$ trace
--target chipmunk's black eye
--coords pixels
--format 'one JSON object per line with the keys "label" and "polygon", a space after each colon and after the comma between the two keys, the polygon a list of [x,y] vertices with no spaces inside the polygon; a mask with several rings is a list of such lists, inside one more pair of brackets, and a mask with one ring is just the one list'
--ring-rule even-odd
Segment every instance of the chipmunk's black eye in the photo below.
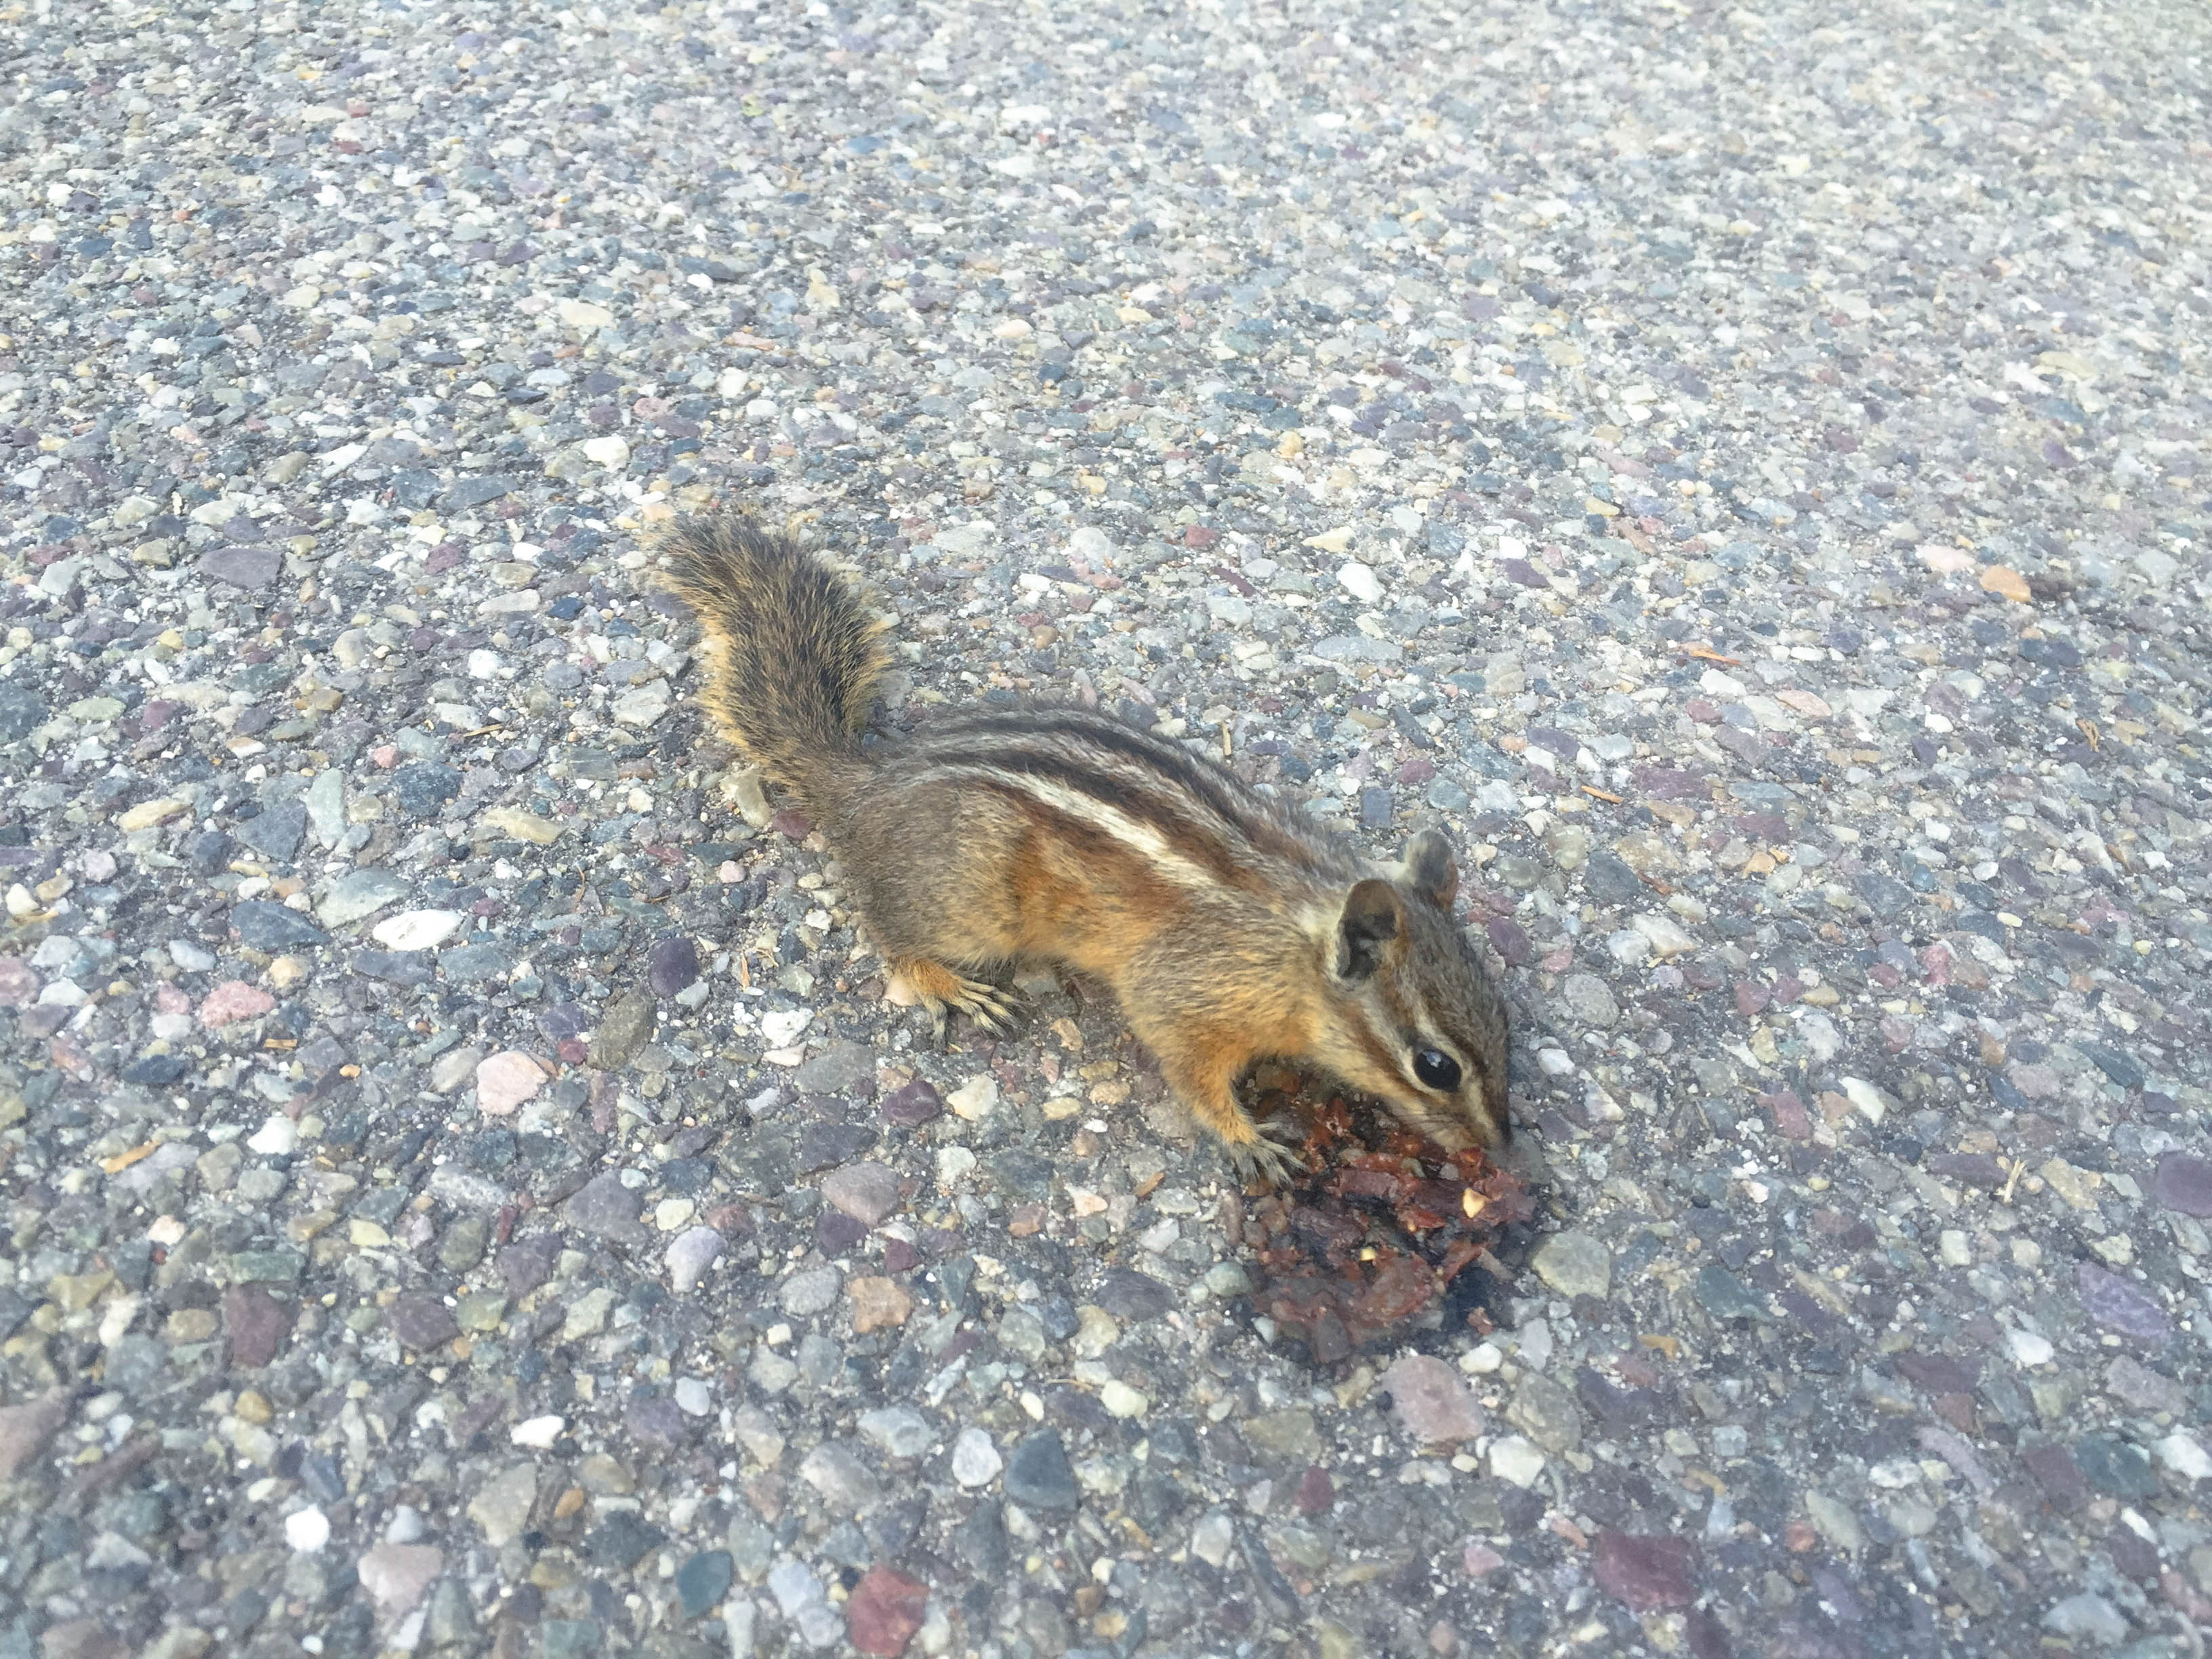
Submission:
{"label": "chipmunk's black eye", "polygon": [[1418,1079],[1425,1085],[1439,1091],[1449,1092],[1456,1090],[1462,1078],[1460,1065],[1449,1056],[1434,1049],[1416,1051],[1413,1060],[1413,1070]]}

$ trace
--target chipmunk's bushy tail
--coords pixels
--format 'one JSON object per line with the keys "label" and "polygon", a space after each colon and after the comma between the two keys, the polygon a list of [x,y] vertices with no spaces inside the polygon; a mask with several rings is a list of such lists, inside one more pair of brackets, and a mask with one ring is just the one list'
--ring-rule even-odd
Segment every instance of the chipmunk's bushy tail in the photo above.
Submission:
{"label": "chipmunk's bushy tail", "polygon": [[814,805],[859,756],[858,737],[888,662],[881,623],[869,614],[848,580],[787,535],[738,515],[726,514],[681,520],[663,539],[668,588],[691,610],[703,629],[702,649],[708,677],[702,699],[720,730],[752,762]]}

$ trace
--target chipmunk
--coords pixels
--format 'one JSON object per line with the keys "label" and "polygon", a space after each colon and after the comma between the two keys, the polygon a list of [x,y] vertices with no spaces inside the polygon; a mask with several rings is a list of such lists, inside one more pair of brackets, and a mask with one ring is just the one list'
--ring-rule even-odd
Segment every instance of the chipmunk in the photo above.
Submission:
{"label": "chipmunk", "polygon": [[1449,1150],[1507,1142],[1506,1020],[1500,996],[1451,914],[1459,879],[1450,845],[1433,829],[1413,836],[1398,862],[1382,866],[1177,744],[1083,707],[1044,705],[936,717],[910,736],[864,750],[859,738],[888,663],[884,631],[847,579],[790,538],[738,516],[680,520],[665,537],[665,582],[702,626],[705,708],[738,750],[799,797],[842,866],[872,944],[944,1027],[952,1009],[997,1030],[1010,1011],[988,977],[1012,965],[1060,965],[1105,982],[1175,1092],[1248,1180],[1257,1171],[1279,1184],[1298,1163],[1284,1129],[1252,1121],[1233,1089],[1247,1066],[1264,1057],[1309,1063],[1379,1097],[1406,1124]]}

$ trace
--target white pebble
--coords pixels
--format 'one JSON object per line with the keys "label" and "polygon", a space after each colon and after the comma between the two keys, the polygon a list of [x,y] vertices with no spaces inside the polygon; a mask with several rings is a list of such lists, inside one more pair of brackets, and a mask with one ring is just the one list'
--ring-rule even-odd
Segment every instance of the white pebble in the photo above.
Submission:
{"label": "white pebble", "polygon": [[1374,570],[1364,562],[1351,560],[1337,572],[1339,583],[1357,599],[1370,605],[1379,603],[1384,592]]}
{"label": "white pebble", "polygon": [[1651,951],[1650,943],[1641,931],[1625,929],[1612,933],[1606,940],[1607,951],[1624,966],[1632,968],[1641,966],[1650,957]]}
{"label": "white pebble", "polygon": [[372,930],[372,936],[388,949],[398,951],[411,951],[433,948],[452,935],[467,920],[462,913],[452,910],[418,910],[402,913],[378,922]]}
{"label": "white pebble", "polygon": [[1190,1546],[1192,1553],[1218,1569],[1226,1562],[1234,1540],[1234,1524],[1228,1514],[1216,1510],[1205,1516],[1194,1527]]}
{"label": "white pebble", "polygon": [[956,1439],[951,1455],[951,1471],[956,1480],[963,1486],[972,1490],[981,1487],[998,1477],[1004,1462],[986,1431],[972,1426],[963,1430]]}
{"label": "white pebble", "polygon": [[511,1442],[517,1445],[539,1449],[550,1448],[559,1437],[565,1428],[565,1419],[557,1415],[545,1415],[527,1419],[514,1425],[510,1431]]}
{"label": "white pebble", "polygon": [[1698,942],[1670,917],[1661,914],[1653,913],[1638,916],[1632,925],[1648,942],[1653,954],[1663,959],[1694,951]]}
{"label": "white pebble", "polygon": [[676,1405],[689,1416],[707,1417],[713,1410],[712,1391],[709,1384],[701,1378],[687,1376],[677,1381],[672,1392]]}
{"label": "white pebble", "polygon": [[2048,1340],[2033,1332],[2016,1328],[2008,1332],[2008,1343],[2016,1364],[2022,1368],[2030,1369],[2049,1363],[2055,1355],[2054,1346]]}
{"label": "white pebble", "polygon": [[319,1509],[312,1507],[295,1511],[284,1519],[284,1531],[288,1543],[296,1553],[311,1553],[319,1551],[328,1542],[331,1529],[327,1517]]}
{"label": "white pebble", "polygon": [[1887,1103],[1880,1091],[1867,1080],[1846,1076],[1840,1080],[1843,1092],[1855,1108],[1871,1122],[1880,1124],[1886,1115]]}
{"label": "white pebble", "polygon": [[1471,1374],[1480,1375],[1496,1372],[1503,1364],[1503,1351],[1495,1344],[1486,1341],[1477,1345],[1462,1356],[1458,1363],[1462,1370]]}
{"label": "white pebble", "polygon": [[1000,1092],[996,1080],[987,1075],[978,1074],[945,1097],[945,1103],[956,1115],[969,1121],[979,1121],[990,1115],[999,1101]]}
{"label": "white pebble", "polygon": [[806,1027],[812,1018],[811,1010],[773,1011],[760,1016],[760,1024],[763,1035],[772,1045],[780,1048],[789,1046]]}
{"label": "white pebble", "polygon": [[670,1244],[665,1258],[672,1289],[678,1294],[685,1294],[694,1289],[706,1272],[722,1254],[726,1243],[722,1235],[713,1227],[697,1226],[683,1232]]}
{"label": "white pebble", "polygon": [[396,1508],[385,1529],[385,1542],[403,1545],[415,1543],[423,1537],[427,1529],[425,1520],[421,1511],[412,1505],[402,1504]]}
{"label": "white pebble", "polygon": [[1126,1419],[1142,1418],[1149,1409],[1150,1401],[1143,1393],[1118,1379],[1111,1379],[1103,1385],[1100,1393],[1101,1403],[1109,1415]]}
{"label": "white pebble", "polygon": [[1067,538],[1066,550],[1071,556],[1097,568],[1110,563],[1119,550],[1113,540],[1104,531],[1093,526],[1084,526],[1073,531]]}
{"label": "white pebble", "polygon": [[293,1121],[281,1113],[271,1115],[262,1127],[248,1139],[246,1145],[250,1150],[262,1156],[281,1156],[294,1152],[297,1139],[297,1129]]}
{"label": "white pebble", "polygon": [[1547,1461],[1543,1452],[1524,1437],[1506,1436],[1494,1442],[1489,1450],[1489,1468],[1493,1478],[1503,1480],[1524,1489],[1531,1486],[1541,1473]]}
{"label": "white pebble", "polygon": [[2160,1461],[2178,1474],[2192,1481],[2212,1478],[2212,1457],[2195,1437],[2186,1433],[2177,1431],[2157,1442],[2154,1448]]}

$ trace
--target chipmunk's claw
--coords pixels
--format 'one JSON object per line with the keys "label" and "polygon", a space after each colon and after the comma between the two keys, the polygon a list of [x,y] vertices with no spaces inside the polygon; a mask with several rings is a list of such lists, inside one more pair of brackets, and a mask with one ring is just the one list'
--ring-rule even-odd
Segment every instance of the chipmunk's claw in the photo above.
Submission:
{"label": "chipmunk's claw", "polygon": [[1308,1166],[1289,1139],[1289,1129],[1272,1119],[1254,1125],[1258,1139],[1252,1142],[1224,1149],[1241,1180],[1249,1182],[1257,1178],[1278,1188],[1287,1186],[1297,1174],[1303,1173]]}
{"label": "chipmunk's claw", "polygon": [[951,1046],[951,1015],[956,1012],[964,1013],[984,1030],[994,1035],[1005,1035],[1013,1029],[1017,1012],[1008,994],[986,982],[955,977],[950,995],[927,997],[923,1000],[932,1017],[933,1041],[941,1051]]}
{"label": "chipmunk's claw", "polygon": [[982,981],[962,981],[960,995],[953,1000],[954,1005],[985,1030],[994,1034],[1004,1034],[1012,1030],[1018,1013],[1011,994]]}

